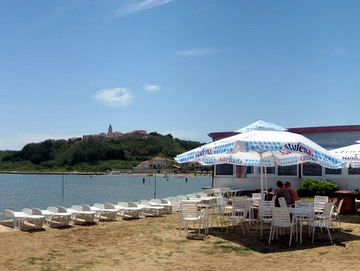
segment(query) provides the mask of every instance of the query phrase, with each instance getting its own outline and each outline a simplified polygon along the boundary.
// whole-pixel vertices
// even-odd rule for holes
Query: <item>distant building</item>
[[[171,165],[170,160],[166,158],[158,157],[153,158],[153,159],[141,162],[140,167],[142,169],[156,169],[169,168]]]
[[[135,130],[127,133],[117,132],[113,132],[113,129],[111,123],[108,128],[108,129],[107,133],[103,132],[99,134],[88,135],[84,135],[83,138],[84,139],[90,138],[93,137],[105,138],[109,139],[116,138],[121,138],[127,135],[144,136],[148,135],[146,134],[148,133],[144,130]]]

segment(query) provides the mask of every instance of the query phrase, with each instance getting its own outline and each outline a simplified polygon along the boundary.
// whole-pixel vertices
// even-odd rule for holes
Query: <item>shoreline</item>
[[[165,174],[161,173],[124,173],[116,173],[116,174],[101,172],[48,172],[16,171],[0,171],[0,174],[13,174],[34,175],[84,175],[91,176],[89,175],[110,176],[156,176],[165,176]],[[186,174],[182,173],[181,174],[177,174],[171,173],[173,174],[166,174],[169,178],[170,176],[175,177],[184,178],[188,176],[195,177],[211,177],[211,174],[200,174],[190,173]]]

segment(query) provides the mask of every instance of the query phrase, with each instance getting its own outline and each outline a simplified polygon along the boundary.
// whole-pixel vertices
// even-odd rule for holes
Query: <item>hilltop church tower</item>
[[[108,130],[108,135],[112,135],[113,134],[113,130],[111,125],[110,123]]]

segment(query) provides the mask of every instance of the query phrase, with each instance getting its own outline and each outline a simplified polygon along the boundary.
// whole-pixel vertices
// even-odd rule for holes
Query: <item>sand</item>
[[[294,241],[292,247],[288,247],[288,235],[282,236],[270,245],[267,243],[269,231],[265,231],[262,238],[254,226],[244,237],[240,228],[235,227],[234,232],[228,233],[220,228],[213,229],[210,233],[199,240],[179,236],[178,224],[179,218],[178,213],[159,217],[149,217],[138,219],[109,222],[102,221],[92,225],[76,225],[64,228],[53,228],[47,227],[43,230],[35,231],[30,229],[20,230],[0,225],[0,270],[179,270],[338,270],[358,270],[360,266],[360,216],[342,215],[342,229],[331,232],[335,244],[331,246],[326,232],[316,232],[314,245],[305,233],[303,245]]]

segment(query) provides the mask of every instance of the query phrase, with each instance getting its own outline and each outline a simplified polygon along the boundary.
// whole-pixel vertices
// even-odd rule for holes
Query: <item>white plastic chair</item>
[[[341,229],[340,215],[342,206],[344,199],[341,199],[339,203],[338,204],[334,206],[333,215],[331,216],[335,219],[337,226],[337,228]]]
[[[257,210],[259,209],[259,205],[260,201],[264,200],[264,195],[263,195],[260,193],[253,193],[251,199],[251,208],[250,217],[253,222],[255,218],[255,210]]]
[[[199,225],[198,230],[198,237],[200,237],[201,227],[202,227],[202,223],[205,222],[205,211],[204,209],[198,210],[198,207],[196,203],[181,203],[180,206],[181,206],[180,217],[179,230],[180,228],[180,237],[182,234],[182,227],[184,222],[185,224],[185,229],[188,234],[188,224],[189,222],[193,222],[193,228],[195,228],[195,222],[198,222]]]
[[[272,221],[272,208],[275,207],[274,202],[272,201],[265,201],[261,200],[259,206],[258,215],[257,224],[259,220],[260,222],[260,233],[261,237],[263,234],[263,224],[266,223],[271,223]]]
[[[278,200],[280,207],[288,207],[284,197],[279,197]]]
[[[179,212],[180,212],[181,208],[180,210],[180,204],[182,200],[178,197],[170,197],[171,209],[172,213]]]
[[[314,215],[313,221],[311,222],[312,232],[312,244],[314,241],[315,229],[317,227],[321,229],[326,228],[328,233],[331,244],[333,244],[331,235],[330,230],[332,226],[332,214],[334,206],[334,202],[326,202],[322,212],[321,214]]]
[[[210,200],[210,204],[214,204],[214,206],[210,212],[209,211],[208,215],[211,216],[211,229],[213,226],[213,222],[215,218],[218,227],[219,224],[218,223],[218,217],[219,219],[221,228],[223,228],[223,226],[225,223],[224,217],[225,215],[226,208],[228,201],[228,199],[227,198],[219,197],[211,201]]]
[[[308,230],[309,238],[311,235],[311,229],[310,225],[312,218],[313,220],[314,212],[314,202],[310,201],[296,201],[295,204],[295,208],[309,209],[311,212],[307,214],[296,214],[295,217],[295,222],[300,224],[300,240],[302,240],[302,225],[304,221],[306,221],[308,226]]]
[[[247,228],[249,232],[249,227],[247,223],[246,222],[247,217],[248,217],[250,206],[250,202],[246,199],[244,199],[235,197],[233,198],[232,209],[232,214],[228,217],[230,225],[230,221],[232,224],[232,232],[233,230],[235,221],[239,221],[244,235],[245,235],[245,230],[243,224],[245,223],[247,227]],[[229,226],[228,224],[227,231],[228,234],[228,230]]]
[[[273,239],[274,241],[275,233],[277,238],[280,230],[287,228],[290,228],[290,233],[289,246],[291,246],[291,243],[293,234],[294,224],[290,217],[290,212],[288,208],[277,207],[273,207],[272,210],[272,221],[270,231],[269,239],[268,243],[270,244]]]
[[[319,214],[322,213],[323,210],[326,202],[328,202],[328,196],[315,196],[314,199],[314,207],[315,213]]]

